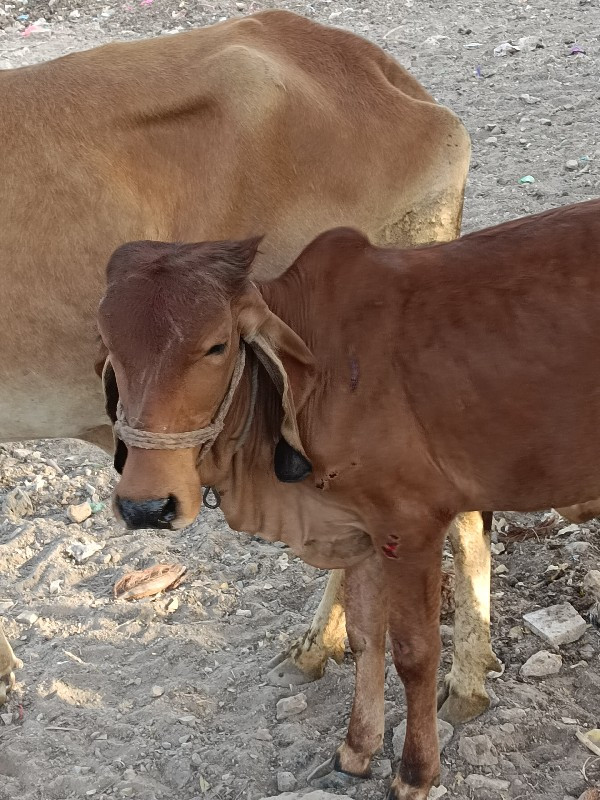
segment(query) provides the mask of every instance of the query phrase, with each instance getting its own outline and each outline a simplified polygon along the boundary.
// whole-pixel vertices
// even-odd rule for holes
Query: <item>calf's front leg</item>
[[[323,675],[329,658],[333,658],[337,663],[341,663],[344,657],[346,630],[344,607],[344,570],[338,569],[330,572],[325,591],[308,630],[285,651],[274,658],[269,664],[270,670],[267,676],[269,683],[282,686],[297,685],[320,679]]]
[[[430,530],[418,525],[402,525],[402,540],[396,547],[387,550],[384,568],[389,598],[389,630],[395,666],[404,686],[407,706],[407,731],[399,771],[392,783],[387,800],[426,800],[430,789],[439,776],[440,765],[437,726],[436,683],[441,646],[439,628],[442,547],[445,531],[435,529],[436,524],[432,522]]]

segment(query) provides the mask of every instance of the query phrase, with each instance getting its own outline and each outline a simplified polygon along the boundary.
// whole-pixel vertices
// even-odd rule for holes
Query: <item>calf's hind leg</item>
[[[337,569],[330,572],[325,591],[308,630],[285,651],[269,663],[270,671],[267,677],[271,684],[284,686],[301,684],[316,680],[323,676],[329,657],[340,663],[344,657],[346,631],[344,607],[344,570]]]

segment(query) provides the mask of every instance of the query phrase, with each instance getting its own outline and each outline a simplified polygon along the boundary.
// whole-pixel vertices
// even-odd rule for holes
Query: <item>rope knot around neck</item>
[[[117,405],[117,419],[114,425],[115,433],[126,445],[136,448],[151,450],[177,450],[201,447],[197,461],[200,462],[209,451],[224,427],[226,416],[231,406],[235,392],[239,384],[244,371],[246,356],[246,348],[245,343],[241,342],[227,392],[220,405],[214,419],[209,425],[196,430],[177,433],[162,433],[148,431],[130,426],[128,422],[120,400]],[[243,439],[247,435],[254,409],[253,402],[242,435]],[[255,372],[253,368],[253,401],[256,393],[254,388],[255,380]]]

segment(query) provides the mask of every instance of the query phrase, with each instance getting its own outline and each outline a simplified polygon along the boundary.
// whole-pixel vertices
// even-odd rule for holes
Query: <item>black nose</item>
[[[116,498],[116,504],[123,520],[129,529],[146,529],[150,528],[161,529],[169,529],[177,514],[177,498],[170,494],[168,498],[136,501],[120,498]]]

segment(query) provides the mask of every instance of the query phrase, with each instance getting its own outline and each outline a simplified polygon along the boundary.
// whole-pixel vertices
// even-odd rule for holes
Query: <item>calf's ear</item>
[[[99,354],[95,363],[95,371],[101,377],[105,400],[105,410],[113,426],[114,451],[113,464],[116,471],[120,474],[122,474],[128,452],[126,444],[114,433],[114,425],[117,419],[117,407],[119,399],[119,393],[115,374],[108,355],[108,351],[102,341],[99,346]]]
[[[252,286],[242,299],[238,315],[238,323],[240,335],[254,351],[275,384],[281,397],[283,416],[281,426],[281,438],[276,447],[274,457],[274,467],[277,478],[284,482],[294,482],[302,480],[312,472],[312,466],[301,440],[298,428],[297,413],[302,408],[313,389],[316,381],[316,368],[314,356],[301,338],[285,323],[270,310],[256,287]]]

